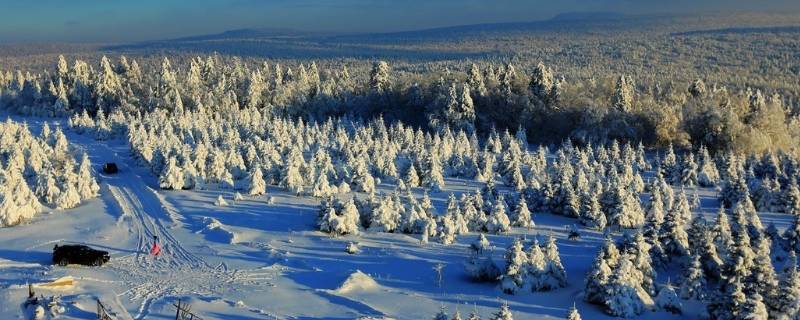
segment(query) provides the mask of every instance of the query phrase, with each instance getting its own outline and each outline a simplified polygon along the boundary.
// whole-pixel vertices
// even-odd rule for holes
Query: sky
[[[127,42],[176,38],[186,36],[218,33],[228,30],[248,28],[275,28],[319,32],[384,32],[414,30],[436,27],[484,23],[530,21],[547,19],[560,13],[597,11],[626,13],[707,12],[755,10],[783,12],[787,10],[800,11],[800,0],[538,0],[0,0],[0,43],[30,42]]]

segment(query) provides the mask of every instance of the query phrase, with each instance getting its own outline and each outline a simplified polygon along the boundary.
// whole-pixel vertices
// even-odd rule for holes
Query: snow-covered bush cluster
[[[98,196],[99,187],[93,175],[90,161],[85,153],[76,158],[70,148],[66,137],[58,126],[54,131],[45,123],[39,136],[33,135],[26,124],[7,120],[0,124],[0,178],[0,226],[10,226],[29,220],[37,213],[42,210],[44,205],[60,209],[77,207],[84,200]]]
[[[513,320],[513,315],[508,304],[504,302],[500,307],[498,311],[492,314],[488,319],[491,320]],[[460,310],[456,310],[452,316],[449,316],[446,309],[444,307],[432,318],[435,320],[463,320]],[[471,320],[478,320],[482,319],[479,313],[478,314],[477,310],[471,312],[466,319]],[[577,320],[580,320],[580,317],[578,316]],[[568,319],[573,320],[573,317]],[[577,311],[574,312],[577,314]]]
[[[511,294],[527,291],[545,291],[565,287],[567,283],[566,273],[561,261],[555,238],[550,236],[542,247],[535,239],[526,252],[521,239],[516,239],[505,252],[506,267],[499,279],[503,292]]]

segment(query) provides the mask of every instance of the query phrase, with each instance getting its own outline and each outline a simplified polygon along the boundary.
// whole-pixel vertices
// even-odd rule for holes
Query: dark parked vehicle
[[[114,174],[118,172],[118,169],[116,164],[114,163],[107,163],[103,165],[103,172],[107,174]]]
[[[100,266],[108,262],[110,259],[109,253],[105,251],[96,250],[84,245],[61,245],[63,246],[56,245],[53,250],[53,254],[52,259],[53,263],[61,266],[65,266],[69,264],[79,264],[91,266]]]

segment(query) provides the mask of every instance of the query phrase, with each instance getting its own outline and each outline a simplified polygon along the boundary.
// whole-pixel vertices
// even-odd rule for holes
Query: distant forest
[[[496,131],[524,129],[531,143],[556,144],[568,139],[577,144],[606,144],[616,140],[656,147],[698,148],[705,145],[711,152],[728,151],[751,153],[780,150],[797,154],[799,136],[800,34],[796,17],[768,15],[741,15],[702,19],[690,17],[595,17],[591,20],[574,20],[566,16],[546,22],[455,27],[404,33],[356,36],[260,33],[254,30],[139,44],[0,47],[0,106],[17,113],[54,116],[81,113],[145,112],[160,109],[175,112],[253,108],[266,109],[273,115],[317,121],[344,116],[366,119],[381,118],[435,131],[447,128],[481,135]]]

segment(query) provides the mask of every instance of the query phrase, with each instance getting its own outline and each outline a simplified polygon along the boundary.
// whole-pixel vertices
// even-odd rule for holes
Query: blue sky
[[[800,1],[796,0],[561,0],[554,1],[530,0],[134,0],[0,0],[0,42],[118,42],[163,39],[192,35],[207,34],[242,28],[284,28],[311,31],[357,32],[376,32],[397,31],[456,25],[495,22],[526,21],[546,19],[559,13],[581,11],[613,11],[627,13],[648,13],[676,11],[777,10],[800,10]]]

